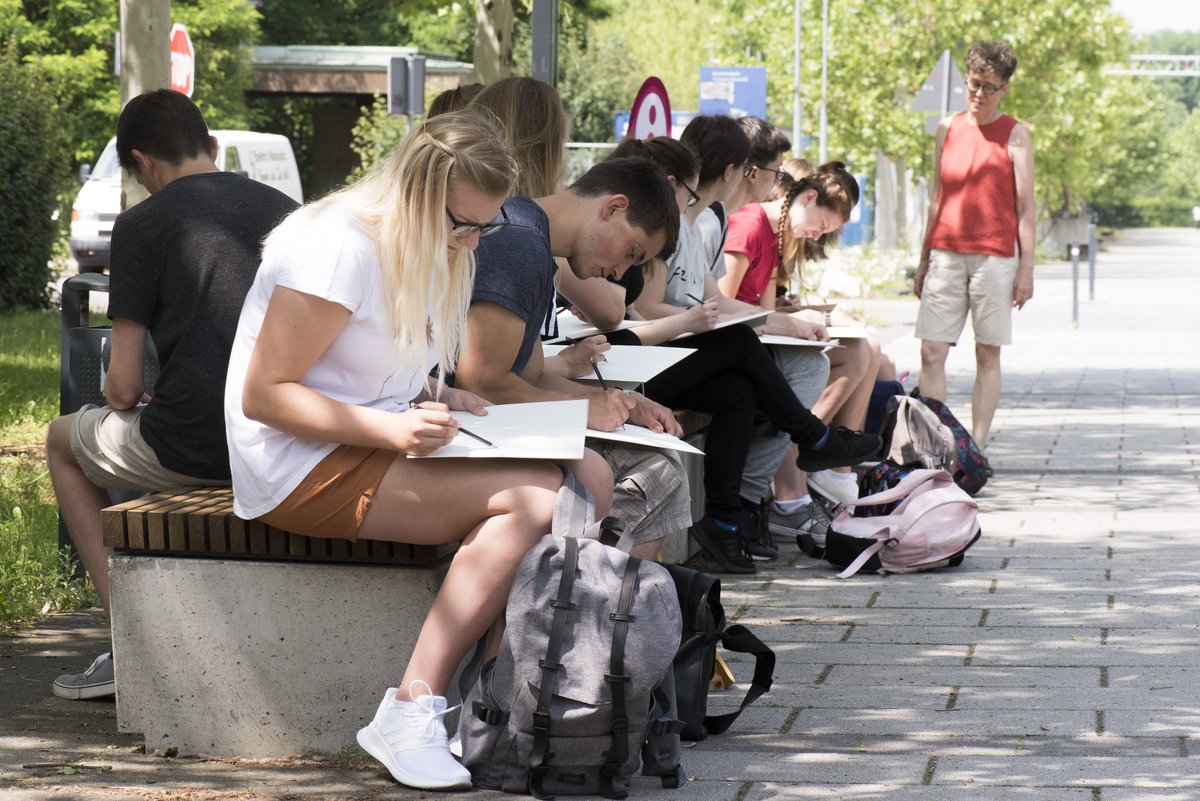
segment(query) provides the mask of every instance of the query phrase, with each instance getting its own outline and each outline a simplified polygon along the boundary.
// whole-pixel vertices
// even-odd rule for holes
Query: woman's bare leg
[[[397,458],[379,486],[359,533],[359,538],[426,544],[462,541],[419,634],[397,697],[407,701],[410,682],[419,679],[428,683],[434,695],[444,695],[462,658],[502,613],[516,569],[526,552],[550,530],[554,501],[562,479],[560,469],[549,463],[500,460],[417,460]]]

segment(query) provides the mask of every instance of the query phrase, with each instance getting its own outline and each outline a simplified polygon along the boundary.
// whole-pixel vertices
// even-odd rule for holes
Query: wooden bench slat
[[[247,521],[237,517],[232,510],[232,489],[227,487],[172,489],[106,508],[101,516],[105,544],[119,550],[197,556],[207,555],[229,557],[385,564],[429,565],[438,563],[454,553],[458,543],[436,546],[365,540],[351,542],[342,538],[311,537],[273,528],[257,520]]]

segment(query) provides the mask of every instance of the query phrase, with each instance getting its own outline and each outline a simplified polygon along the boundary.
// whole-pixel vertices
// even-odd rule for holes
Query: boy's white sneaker
[[[823,470],[808,474],[808,484],[810,489],[814,490],[824,497],[837,504],[852,506],[859,496],[859,489],[857,477],[853,472],[844,473],[831,470]]]
[[[427,694],[416,697],[413,702],[396,700],[396,688],[388,688],[372,721],[357,732],[357,741],[365,751],[385,766],[396,780],[407,786],[420,789],[466,789],[472,786],[470,772],[451,756],[443,715],[450,711],[446,698]]]

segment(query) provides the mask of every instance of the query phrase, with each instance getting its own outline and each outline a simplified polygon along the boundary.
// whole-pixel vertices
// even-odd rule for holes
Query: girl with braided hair
[[[833,241],[859,198],[858,184],[841,161],[833,161],[806,172],[806,163],[796,163],[788,173],[793,179],[773,200],[748,204],[731,215],[725,249],[726,275],[718,282],[723,291],[746,301],[774,309],[777,282],[806,258],[824,258],[824,248]],[[811,410],[825,422],[857,430],[863,426],[880,358],[878,342],[870,337],[844,339],[841,348],[831,350],[829,380]],[[806,475],[794,467],[794,460],[784,458],[775,477],[775,503],[768,512],[777,530],[794,529],[803,521],[789,521],[789,516],[808,514],[806,501],[809,485],[837,504],[857,499],[857,484],[849,467],[823,470]],[[862,321],[813,311],[771,315],[769,322],[784,329],[805,324],[816,324],[826,336],[825,328],[834,323],[854,325]]]

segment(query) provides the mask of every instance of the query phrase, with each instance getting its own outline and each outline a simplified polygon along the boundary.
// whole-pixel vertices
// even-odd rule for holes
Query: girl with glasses
[[[378,172],[291,215],[266,239],[261,266],[242,310],[226,383],[225,408],[237,515],[300,534],[421,544],[461,543],[414,646],[399,686],[387,688],[373,721],[358,732],[358,743],[404,784],[421,789],[467,788],[472,777],[450,754],[443,718],[450,681],[466,652],[501,614],[520,558],[549,530],[561,472],[548,462],[408,458],[428,454],[453,440],[460,430],[451,409],[485,413],[483,400],[428,378],[435,366],[443,376],[453,367],[463,335],[474,270],[473,253],[484,225],[496,219],[514,181],[515,161],[493,119],[473,112],[442,115],[415,127]],[[451,217],[477,229],[456,236]]]

